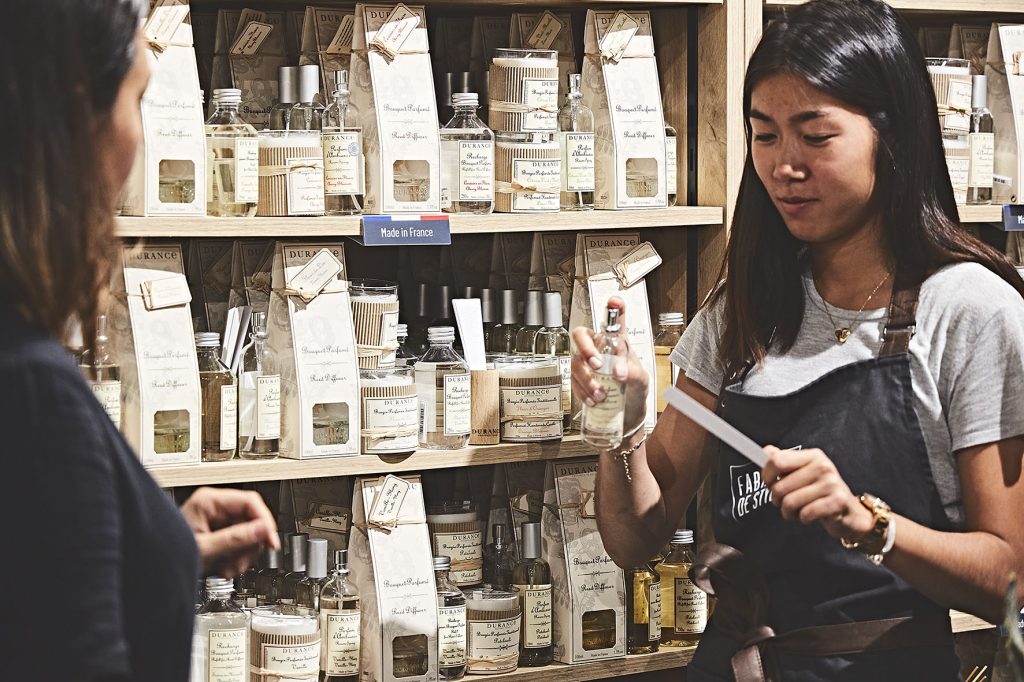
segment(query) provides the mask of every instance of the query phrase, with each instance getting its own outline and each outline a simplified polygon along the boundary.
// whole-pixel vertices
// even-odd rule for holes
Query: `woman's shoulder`
[[[979,263],[967,262],[944,266],[926,279],[921,288],[919,310],[919,326],[930,323],[947,330],[951,327],[978,330],[998,316],[1019,317],[1024,315],[1024,299],[1018,291],[999,275]]]

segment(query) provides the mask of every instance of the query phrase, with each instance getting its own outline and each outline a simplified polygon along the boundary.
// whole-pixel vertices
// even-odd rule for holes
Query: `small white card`
[[[287,202],[289,215],[322,215],[325,210],[324,196],[325,194],[323,164],[322,157],[287,158],[286,164],[288,168],[287,177]]]
[[[170,43],[181,24],[189,14],[189,5],[182,0],[159,0],[152,10],[143,30],[144,38],[151,43]]]
[[[232,43],[236,42],[251,22],[270,23],[266,12],[249,8],[246,8],[241,11],[237,25],[233,36]]]
[[[255,55],[265,40],[274,28],[271,24],[253,21],[247,25],[230,49],[230,55],[242,56]]]
[[[302,267],[288,283],[288,289],[297,293],[300,298],[307,302],[311,301],[331,283],[343,269],[341,262],[327,249],[322,249]]]
[[[350,517],[350,510],[342,506],[323,503],[311,503],[309,510],[309,526],[315,529],[347,533],[349,529]]]
[[[480,299],[453,299],[452,303],[454,310],[467,362],[471,370],[477,371],[486,369],[485,351],[482,319],[481,304]]]
[[[639,29],[639,23],[626,12],[620,10],[613,19],[611,25],[599,44],[602,57],[617,62],[621,59],[633,37]]]
[[[762,448],[752,440],[730,424],[676,387],[669,387],[663,392],[662,397],[667,403],[758,466],[763,467],[767,461],[767,455]]]
[[[385,479],[371,506],[370,510],[367,516],[367,523],[372,526],[394,527],[399,520],[403,503],[411,488],[411,483],[402,478],[388,474]]]
[[[549,11],[544,11],[538,21],[526,42],[526,46],[533,49],[550,49],[556,38],[563,28],[563,24],[554,14]]]
[[[629,288],[638,282],[662,263],[662,259],[650,242],[644,242],[630,251],[613,266],[613,272],[623,288]]]
[[[383,53],[389,60],[394,59],[400,52],[403,45],[420,23],[420,17],[403,4],[399,3],[370,43],[370,49],[376,49]]]
[[[350,54],[351,50],[354,26],[354,15],[347,13],[343,18],[332,40],[324,52],[330,55],[335,55]]]
[[[141,292],[146,309],[152,311],[190,303],[192,299],[185,275],[174,275],[167,278],[156,280],[148,280],[141,283]]]

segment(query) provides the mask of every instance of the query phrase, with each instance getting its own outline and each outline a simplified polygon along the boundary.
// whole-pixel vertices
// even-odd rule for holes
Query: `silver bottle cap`
[[[621,329],[619,321],[621,311],[619,308],[607,308],[606,313],[606,318],[605,331],[613,333],[618,333]]]
[[[477,93],[473,92],[458,92],[452,94],[452,107],[466,106],[479,107],[479,97]]]
[[[541,557],[542,550],[541,531],[541,524],[538,522],[528,522],[521,525],[523,557],[529,559],[536,559]]]
[[[577,95],[581,96],[582,74],[572,73],[568,75],[568,86],[570,95]]]
[[[335,91],[341,93],[345,94],[349,93],[349,72],[346,70],[335,70],[334,75]]]
[[[207,577],[205,580],[205,588],[208,595],[218,594],[221,595],[230,595],[234,590],[234,585],[232,580],[219,577]]]
[[[308,577],[316,579],[327,577],[328,547],[328,541],[325,539],[309,539],[307,543],[308,551],[307,573]]]
[[[502,291],[502,309],[501,320],[502,324],[511,325],[518,324],[518,300],[517,291],[510,289],[506,289]]]
[[[200,332],[195,334],[195,343],[196,347],[218,347],[220,344],[220,334],[216,332]]]
[[[675,312],[667,312],[665,313],[659,313],[658,320],[660,325],[665,326],[670,326],[683,325],[685,322],[685,318],[683,313]]]
[[[298,67],[283,66],[279,67],[278,80],[278,100],[280,104],[293,104],[297,101],[298,89],[297,91]]]
[[[440,556],[436,557],[433,557],[433,567],[434,571],[450,571],[451,567],[451,559],[447,556]]]
[[[495,303],[494,290],[489,288],[480,289],[482,320],[483,324],[489,324],[496,321],[495,308]]]
[[[449,343],[454,343],[455,335],[454,327],[448,326],[444,326],[440,327],[432,327],[428,328],[428,342],[432,344]]]
[[[562,305],[561,294],[558,292],[546,292],[544,295],[544,327],[551,328],[557,328],[562,326]]]
[[[460,293],[462,298],[466,299],[479,298],[479,296],[477,288],[472,286],[465,286],[461,288]]]
[[[987,108],[987,77],[984,75],[976,75],[972,77],[972,108],[977,109]]]
[[[529,290],[527,293],[525,317],[525,325],[528,326],[538,327],[542,326],[544,322],[543,307],[544,292],[537,290]]]
[[[257,335],[266,335],[267,329],[267,313],[259,312],[254,312],[252,315],[251,321],[253,333]]]
[[[264,567],[272,569],[282,569],[284,555],[282,549],[274,549],[269,547],[265,549],[264,560]]]
[[[302,533],[297,533],[289,535],[289,544],[291,549],[290,556],[290,564],[292,572],[302,572],[306,571],[307,564],[306,557],[306,546],[308,539],[308,534]]]
[[[505,525],[503,524],[493,524],[492,531],[493,543],[496,545],[504,545],[506,536]]]
[[[348,550],[335,550],[334,557],[336,571],[346,574],[349,572],[348,567]]]
[[[408,328],[407,324],[403,323],[399,323],[397,326],[396,334],[399,339],[408,338]]]
[[[106,315],[98,315],[96,323],[96,341],[100,343],[105,343],[109,341],[109,336],[107,332],[108,326],[108,319]]]
[[[693,544],[693,531],[685,529],[677,529],[674,533],[670,544]]]
[[[320,81],[319,66],[315,64],[300,65],[298,79],[298,101],[301,103],[312,103],[317,95],[320,91]]]
[[[241,100],[241,90],[236,88],[222,88],[213,90],[213,100],[225,104],[240,104]]]

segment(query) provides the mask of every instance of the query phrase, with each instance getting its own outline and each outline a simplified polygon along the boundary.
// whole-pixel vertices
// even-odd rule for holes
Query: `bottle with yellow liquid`
[[[681,338],[685,325],[685,318],[683,313],[673,312],[659,313],[659,324],[657,333],[654,340],[656,363],[656,383],[655,388],[657,399],[657,411],[659,415],[666,409],[666,403],[661,397],[666,388],[674,384],[678,376],[679,369],[671,364],[670,357],[671,353]]]
[[[661,578],[655,570],[653,560],[624,571],[626,582],[627,652],[628,654],[653,653],[658,651],[661,635]]]
[[[707,595],[690,580],[689,573],[694,561],[694,543],[692,530],[676,530],[670,545],[670,552],[655,568],[661,579],[661,613],[662,617],[661,646],[679,647],[696,645],[707,624],[708,612]]]

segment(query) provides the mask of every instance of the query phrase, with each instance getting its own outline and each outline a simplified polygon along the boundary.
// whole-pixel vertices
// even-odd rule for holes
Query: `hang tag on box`
[[[141,292],[146,309],[152,311],[190,303],[192,298],[186,279],[183,274],[157,280],[148,280],[141,283]]]
[[[302,267],[288,283],[288,289],[296,293],[300,298],[308,303],[323,291],[344,270],[341,262],[328,249],[322,249]]]
[[[257,54],[261,46],[273,29],[272,24],[257,22],[254,21],[249,23],[242,32],[230,49],[230,54],[237,56],[249,56]]]
[[[309,515],[309,526],[315,529],[347,533],[349,529],[350,517],[350,509],[341,506],[323,503],[310,503]]]
[[[153,8],[143,29],[144,38],[151,43],[170,43],[181,24],[189,14],[189,5],[183,0],[160,0]]]
[[[350,54],[351,50],[354,27],[354,15],[349,14],[344,16],[332,40],[324,52],[330,55],[335,55]]]
[[[400,52],[403,45],[420,23],[420,17],[403,4],[398,4],[381,28],[376,33],[369,45],[370,50],[374,49],[384,54],[388,60],[393,60]]]
[[[379,527],[394,527],[400,519],[401,509],[405,499],[411,488],[411,483],[401,478],[389,474],[385,477],[384,481],[371,506],[367,519],[368,525]]]
[[[619,11],[614,17],[608,30],[599,43],[602,57],[608,59],[613,62],[617,62],[621,59],[633,37],[639,29],[639,23],[625,11]]]
[[[258,10],[246,8],[241,11],[238,22],[231,40],[232,44],[238,40],[242,33],[248,26],[251,22],[270,23],[269,18],[266,12]]]
[[[629,288],[638,282],[662,263],[662,259],[650,242],[644,242],[630,251],[617,262],[611,269],[623,288]]]
[[[526,42],[527,47],[534,49],[548,50],[564,27],[562,22],[551,11],[544,11],[540,17],[537,24],[534,28]]]

